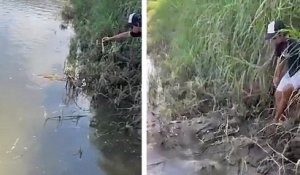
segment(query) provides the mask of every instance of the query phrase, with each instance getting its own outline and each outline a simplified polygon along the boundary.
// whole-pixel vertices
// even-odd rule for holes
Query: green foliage
[[[157,60],[160,68],[164,69],[165,73],[159,75],[161,79],[164,97],[163,102],[166,106],[166,111],[171,110],[170,116],[179,115],[187,111],[193,110],[198,107],[201,100],[203,100],[203,93],[211,93],[219,101],[230,101],[236,103],[241,102],[242,97],[251,92],[247,90],[254,86],[261,96],[261,100],[265,102],[270,102],[269,89],[271,88],[272,72],[269,64],[271,57],[271,51],[263,38],[266,31],[266,26],[271,20],[280,19],[286,22],[294,32],[290,32],[295,38],[300,36],[298,30],[300,18],[299,0],[276,0],[272,1],[264,0],[213,0],[209,1],[205,0],[191,0],[187,1],[175,0],[158,0],[150,1],[148,11],[151,14],[149,22],[149,35],[151,39],[149,43],[149,47],[153,53],[164,55]],[[176,96],[167,96],[173,91]],[[185,95],[179,96],[183,90]],[[188,86],[190,82],[195,85]],[[167,48],[164,50],[159,48]]]
[[[78,70],[79,76],[79,81],[86,78],[87,88],[85,89],[87,93],[96,96],[101,94],[108,98],[117,107],[122,109],[125,105],[129,110],[131,116],[140,114],[141,68],[141,39],[131,38],[124,41],[116,42],[111,42],[105,43],[105,53],[102,52],[101,42],[101,38],[105,36],[110,36],[129,30],[126,26],[128,15],[134,12],[139,12],[141,8],[141,2],[138,0],[130,0],[132,1],[122,0],[113,1],[105,0],[100,1],[98,0],[71,0],[71,6],[65,9],[73,12],[72,21],[76,34],[71,43],[69,56],[65,68],[65,72],[71,77],[75,77]],[[96,44],[99,39],[101,44]]]

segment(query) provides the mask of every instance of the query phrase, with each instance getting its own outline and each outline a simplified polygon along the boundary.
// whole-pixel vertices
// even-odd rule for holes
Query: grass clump
[[[132,38],[122,41],[105,43],[103,53],[101,45],[101,38],[105,36],[111,36],[130,29],[126,28],[128,14],[135,12],[139,12],[141,8],[141,2],[138,0],[133,0],[129,1],[123,0],[112,1],[106,0],[101,1],[93,0],[86,1],[82,0],[70,0],[71,5],[62,12],[67,19],[71,20],[76,33],[76,35],[71,42],[69,55],[65,67],[65,73],[75,82],[80,82],[85,78],[86,86],[83,90],[95,98],[100,95],[106,97],[110,102],[114,104],[116,108],[125,110],[124,118],[129,121],[140,120],[141,82],[141,43],[140,39]],[[100,44],[97,44],[97,40],[100,40]]]
[[[233,103],[266,107],[273,100],[269,93],[272,86],[272,78],[273,70],[271,58],[272,51],[264,41],[264,35],[266,31],[266,25],[271,21],[275,19],[280,19],[286,22],[294,32],[293,35],[297,36],[299,32],[294,29],[299,27],[300,16],[300,9],[298,8],[300,1],[296,0],[273,0],[275,1],[261,0],[254,1],[246,0],[217,0],[207,1],[203,0],[195,1],[165,0],[153,0],[148,2],[148,11],[149,17],[148,26],[150,26],[148,30],[150,38],[149,43],[150,53],[155,55],[155,62],[162,72],[157,76],[152,78],[152,82],[153,86],[161,86],[163,90],[158,93],[154,88],[150,92],[150,97],[153,103],[159,101],[163,109],[164,116],[174,117],[188,113],[196,113],[209,106],[210,110],[215,109],[223,105],[228,105]]]
[[[74,17],[74,9],[68,4],[67,6],[66,4],[61,12],[62,19],[66,21],[72,20]]]

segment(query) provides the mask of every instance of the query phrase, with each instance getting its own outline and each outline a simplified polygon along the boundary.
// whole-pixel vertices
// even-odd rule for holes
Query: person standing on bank
[[[104,42],[111,41],[115,41],[128,38],[131,37],[141,37],[142,28],[141,30],[142,24],[142,19],[140,14],[136,13],[133,13],[129,15],[128,20],[128,24],[130,27],[130,31],[123,32],[118,34],[111,37],[106,37],[102,38],[103,43]]]
[[[275,55],[278,59],[273,78],[273,83],[276,88],[275,95],[275,103],[274,110],[275,108],[274,122],[278,122],[286,117],[283,114],[294,91],[298,90],[300,87],[300,42],[294,39],[288,38],[288,32],[282,30],[286,29],[286,27],[282,21],[276,20],[268,24],[267,33],[265,39],[267,40],[271,40],[275,46]]]

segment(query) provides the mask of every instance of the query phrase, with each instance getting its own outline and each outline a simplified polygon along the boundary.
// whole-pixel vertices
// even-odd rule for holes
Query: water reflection
[[[95,112],[104,124],[97,130],[89,127],[91,117],[95,115],[94,112],[89,112],[89,98],[74,92],[72,88],[67,88],[64,81],[51,81],[37,75],[56,74],[63,76],[63,69],[64,61],[69,52],[69,42],[74,33],[71,29],[60,30],[61,21],[59,16],[63,2],[58,0],[0,0],[0,98],[0,174],[11,175],[21,174],[26,175],[44,174],[49,175],[80,175],[84,174],[95,175],[141,174],[135,172],[140,170],[140,160],[138,151],[131,153],[124,148],[133,147],[131,141],[125,142],[123,135],[117,132],[103,137],[96,137],[94,133],[102,133],[102,127],[106,131],[116,131],[115,127],[106,124],[111,122],[104,117],[112,115],[112,111],[105,108],[109,105],[104,103],[104,107]],[[77,116],[84,115],[84,117],[76,118],[66,117],[59,119],[58,116]],[[53,119],[45,122],[47,118]]]
[[[116,175],[120,174],[125,175],[141,175],[141,152],[140,141],[135,138],[124,135],[124,130],[120,130],[117,121],[121,116],[119,116],[117,111],[113,110],[112,106],[109,105],[104,102],[99,104],[99,106],[96,112],[95,118],[97,118],[98,124],[97,128],[93,132],[93,136],[91,142],[102,152],[102,156],[99,162],[99,166],[109,175]]]

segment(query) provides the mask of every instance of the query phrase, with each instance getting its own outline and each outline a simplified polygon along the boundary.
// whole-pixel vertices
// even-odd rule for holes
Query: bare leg
[[[277,117],[275,117],[277,113],[276,113],[278,110],[278,104],[280,101],[282,96],[282,92],[276,90],[275,92],[275,96],[274,109],[272,115],[274,118],[274,119]]]
[[[282,92],[277,92],[276,90],[275,96],[276,100],[275,105],[275,121],[278,122],[281,118],[282,115],[288,104],[288,102],[294,90],[293,86],[290,84],[288,84],[283,90]]]

